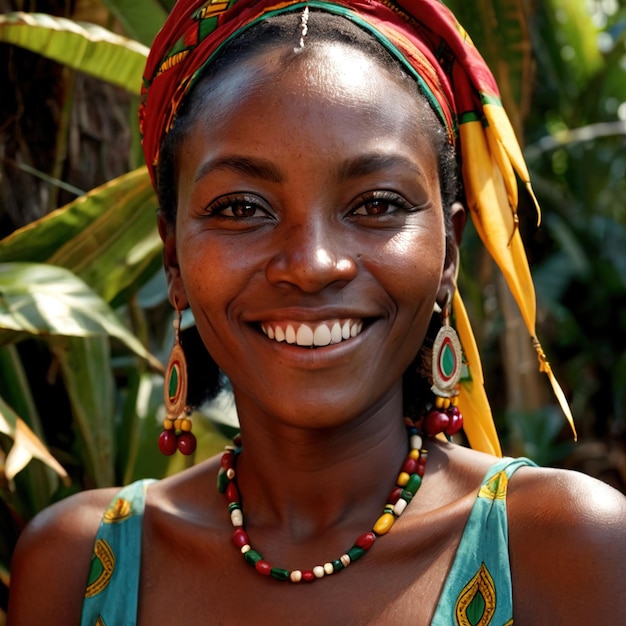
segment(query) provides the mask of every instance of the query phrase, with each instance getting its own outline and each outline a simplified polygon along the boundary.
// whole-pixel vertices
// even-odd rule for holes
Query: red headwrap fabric
[[[532,196],[527,168],[510,122],[501,105],[498,89],[492,74],[466,33],[449,10],[438,0],[295,0],[179,0],[153,45],[145,70],[140,111],[140,123],[146,162],[154,184],[161,143],[175,121],[178,108],[204,67],[224,43],[258,21],[286,11],[321,10],[343,16],[372,34],[416,80],[446,129],[461,158],[466,204],[481,239],[502,271],[516,300],[538,356],[540,370],[548,375],[556,396],[573,427],[571,413],[535,333],[536,308],[534,290],[522,241],[517,226],[518,176]],[[459,405],[464,415],[464,429],[472,447],[500,455],[500,447],[484,390],[479,354],[463,303],[457,290],[454,296],[453,309],[457,328],[471,376],[462,382],[459,394]]]
[[[163,28],[154,41],[145,71],[140,116],[145,156],[154,182],[160,144],[174,121],[178,107],[201,69],[226,40],[264,16],[285,11],[300,11],[306,6],[343,15],[373,33],[417,79],[448,130],[451,138],[456,134],[457,117],[481,110],[481,98],[499,100],[499,93],[492,75],[465,32],[448,9],[436,0],[401,0],[397,5],[389,1],[353,0],[319,1],[233,0],[229,2],[198,0],[179,0]]]

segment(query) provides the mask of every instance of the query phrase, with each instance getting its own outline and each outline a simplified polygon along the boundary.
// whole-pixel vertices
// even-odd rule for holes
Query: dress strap
[[[141,557],[142,522],[147,489],[154,480],[141,480],[126,486],[116,494],[104,514],[96,537],[82,611],[81,626],[132,626],[136,625]]]
[[[506,509],[506,498],[509,478],[521,467],[536,465],[527,458],[512,459],[507,458],[499,460],[490,467],[482,482],[459,544],[452,567],[447,578],[431,626],[488,626],[508,626],[513,624],[512,588],[508,544],[508,525]]]

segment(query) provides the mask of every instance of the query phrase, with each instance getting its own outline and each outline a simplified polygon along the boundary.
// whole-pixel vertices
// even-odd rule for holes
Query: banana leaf
[[[27,49],[72,68],[118,86],[132,93],[139,93],[148,49],[149,48],[133,40],[113,33],[99,26],[83,22],[78,22],[41,13],[14,12],[0,15],[0,41],[13,44]]]
[[[120,321],[112,309],[80,279],[66,269],[50,265],[33,263],[0,263],[0,346],[13,342],[26,335],[43,338],[54,336],[92,337],[107,336],[115,337],[158,370],[163,369],[159,361],[132,335]]]
[[[16,231],[0,242],[0,262],[27,262],[49,263],[67,268],[81,278],[106,301],[115,305],[129,291],[136,290],[161,268],[161,244],[156,225],[157,202],[146,168],[142,167],[105,184],[52,213]]]

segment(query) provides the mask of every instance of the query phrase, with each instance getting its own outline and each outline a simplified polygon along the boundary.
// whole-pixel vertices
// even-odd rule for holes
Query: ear
[[[440,305],[444,305],[448,297],[452,297],[456,288],[459,267],[460,255],[460,247],[462,236],[466,222],[467,214],[464,206],[459,202],[454,202],[450,209],[451,231],[447,236],[446,243],[446,257],[440,287],[437,296],[437,301]]]
[[[177,258],[176,233],[175,224],[168,218],[162,210],[157,213],[158,230],[163,243],[163,261],[168,287],[168,298],[171,304],[179,310],[185,309],[189,306],[184,287]]]

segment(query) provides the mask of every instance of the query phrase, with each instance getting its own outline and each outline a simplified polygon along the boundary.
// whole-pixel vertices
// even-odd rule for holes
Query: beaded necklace
[[[227,446],[222,456],[217,478],[218,491],[226,496],[231,520],[234,529],[232,540],[234,544],[242,553],[246,562],[262,575],[269,576],[279,581],[302,582],[312,582],[340,571],[359,559],[371,548],[377,538],[386,534],[404,511],[421,486],[428,453],[423,447],[422,437],[412,421],[407,420],[406,426],[409,439],[410,451],[403,464],[395,485],[388,498],[382,514],[373,525],[372,530],[359,536],[352,547],[337,559],[316,565],[310,570],[290,570],[273,566],[257,551],[253,549],[244,527],[244,517],[240,496],[236,482],[236,459],[241,450],[241,439],[239,435],[233,439],[233,446]]]

